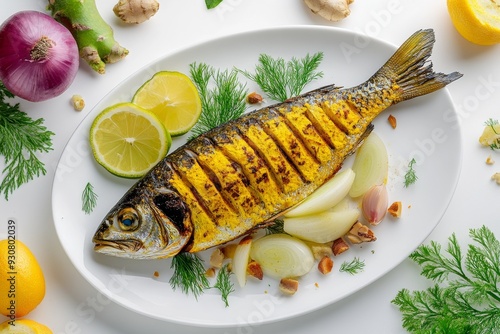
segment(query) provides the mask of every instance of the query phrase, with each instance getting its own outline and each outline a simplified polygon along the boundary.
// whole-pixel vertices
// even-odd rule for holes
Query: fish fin
[[[378,71],[376,75],[384,75],[392,80],[401,88],[401,93],[394,102],[399,102],[430,93],[442,88],[463,76],[460,72],[454,72],[449,74],[437,73],[432,70],[432,63],[427,59],[430,57],[435,40],[434,30],[430,29],[417,31],[404,42],[382,68]]]

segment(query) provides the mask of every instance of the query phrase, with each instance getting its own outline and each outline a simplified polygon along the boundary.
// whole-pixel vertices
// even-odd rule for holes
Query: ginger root
[[[310,8],[313,13],[317,14],[326,19],[332,21],[339,21],[347,17],[350,13],[349,5],[355,0],[304,0],[305,4]]]
[[[116,16],[120,18],[123,22],[133,24],[138,24],[146,21],[156,14],[159,9],[159,3],[155,0],[119,0],[119,2],[114,6],[113,10]]]
[[[112,28],[106,23],[99,13],[94,0],[49,0],[49,8],[54,18],[68,28],[74,36],[78,46],[80,57],[90,65],[92,69],[101,74],[105,74],[105,64],[110,63],[114,63],[122,59],[128,54],[128,50],[122,47],[119,43],[115,41]]]

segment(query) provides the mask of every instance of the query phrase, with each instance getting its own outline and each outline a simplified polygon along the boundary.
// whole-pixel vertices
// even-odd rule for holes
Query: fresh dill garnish
[[[414,169],[414,164],[415,166],[416,162],[415,158],[412,158],[408,165],[408,169],[404,177],[404,187],[408,187],[410,185],[415,183],[418,178]]]
[[[89,182],[88,182],[85,187],[82,194],[82,209],[86,214],[90,214],[96,206],[97,204],[97,200],[98,196],[97,195],[94,191],[93,185]]]
[[[210,285],[208,280],[205,275],[205,271],[202,260],[195,254],[187,253],[180,253],[172,258],[171,268],[173,268],[173,274],[169,281],[174,291],[179,287],[183,293],[187,294],[192,293],[196,298],[203,293],[205,289],[209,288]]]
[[[204,63],[192,63],[190,66],[190,74],[199,92],[202,106],[202,112],[198,121],[195,126],[191,129],[192,135],[189,140],[214,128],[237,118],[243,114],[246,108],[245,98],[247,94],[246,85],[239,82],[237,75],[238,73],[236,69],[231,70],[217,71],[212,67]],[[213,82],[213,88],[210,87]]]
[[[284,230],[284,220],[280,219],[275,219],[273,223],[270,225],[266,227],[266,235],[275,234],[285,233]]]
[[[230,277],[232,273],[229,269],[227,264],[225,264],[218,272],[216,282],[213,288],[217,288],[221,293],[221,297],[227,308],[229,305],[228,301],[228,297],[230,293],[234,292],[234,288],[233,284],[230,279]]]
[[[500,134],[496,129],[496,125],[500,124],[499,123],[499,121],[491,118],[485,122],[485,126],[489,126],[495,134],[500,135]],[[493,150],[499,150],[500,148],[500,138],[497,138],[494,142],[489,145],[489,147]]]
[[[344,272],[348,273],[352,275],[358,274],[360,272],[364,270],[365,265],[364,260],[360,260],[357,256],[350,262],[344,261],[341,265],[339,269],[340,272]]]
[[[323,76],[323,73],[316,71],[323,58],[323,53],[319,52],[312,55],[307,54],[304,58],[299,59],[294,57],[289,61],[285,62],[284,58],[273,58],[269,55],[265,54],[260,54],[255,70],[255,74],[245,71],[239,71],[244,75],[251,80],[257,83],[267,96],[273,100],[282,102],[292,97],[300,95],[305,86],[314,80]]]
[[[212,9],[219,5],[223,0],[205,0],[205,2],[207,9]]]
[[[4,156],[5,162],[5,167],[2,172],[4,176],[0,186],[0,193],[8,200],[9,195],[23,184],[41,175],[45,175],[46,171],[44,163],[39,160],[36,155],[39,152],[47,152],[52,149],[52,142],[51,137],[55,134],[42,125],[45,120],[41,119],[34,120],[25,113],[19,109],[19,104],[11,104],[5,101],[15,96],[7,90],[0,81],[0,155]]]
[[[447,247],[443,252],[439,243],[431,241],[430,245],[421,245],[409,257],[422,267],[421,275],[435,282],[435,285],[425,290],[411,292],[406,289],[399,291],[392,303],[398,306],[403,315],[403,326],[409,333],[487,333],[492,334],[500,332],[500,243],[486,226],[469,230],[469,235],[476,244],[469,244],[465,256],[454,233],[449,237]]]

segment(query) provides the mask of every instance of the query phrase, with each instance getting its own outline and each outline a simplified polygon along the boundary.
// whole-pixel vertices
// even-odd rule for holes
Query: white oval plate
[[[235,281],[235,292],[229,296],[229,307],[225,307],[217,290],[211,289],[197,299],[173,290],[168,282],[171,275],[170,260],[127,260],[94,253],[91,239],[102,218],[134,182],[111,175],[94,161],[88,143],[88,132],[93,119],[101,110],[115,103],[130,100],[136,89],[156,72],[162,70],[176,70],[189,74],[189,63],[203,62],[222,70],[234,67],[253,71],[261,53],[283,58],[300,57],[320,51],[324,52],[324,60],[319,68],[325,73],[323,78],[312,83],[307,90],[333,83],[346,87],[365,82],[395,51],[395,46],[347,31],[325,27],[287,27],[239,34],[218,39],[194,46],[164,57],[143,68],[113,90],[94,108],[77,129],[65,148],[58,165],[53,186],[53,212],[57,234],[64,249],[77,270],[100,292],[115,302],[144,315],[179,323],[202,326],[238,326],[282,320],[309,312],[342,299],[373,282],[402,262],[430,233],[441,219],[451,199],[459,176],[462,150],[457,118],[449,94],[444,90],[391,107],[375,121],[375,130],[387,145],[391,161],[389,184],[390,201],[403,201],[403,215],[398,221],[386,221],[374,228],[378,240],[373,243],[356,246],[336,259],[336,266],[330,275],[322,276],[314,270],[300,280],[299,291],[292,297],[283,297],[278,290],[278,282],[267,278],[261,282],[253,279],[241,290]],[[91,183],[99,197],[97,207],[89,216],[82,211],[82,193],[87,182]],[[342,262],[352,260],[356,255],[367,264],[364,271],[354,276],[337,271]],[[416,157],[418,181],[407,189],[403,187],[402,178],[412,157]],[[395,115],[399,124],[393,130],[386,121],[389,113]],[[185,136],[174,141],[173,149],[185,142]],[[249,92],[260,89],[248,81]],[[152,277],[155,271],[159,273],[159,278]],[[201,255],[206,259],[210,252]]]

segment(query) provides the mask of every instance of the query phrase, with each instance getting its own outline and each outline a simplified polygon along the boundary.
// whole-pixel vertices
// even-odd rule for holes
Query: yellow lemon
[[[119,103],[103,110],[94,120],[90,130],[90,142],[93,154],[98,163],[117,176],[132,178],[141,177],[162,159],[165,157],[171,145],[171,138],[169,133],[154,114],[131,103]]]
[[[35,257],[25,244],[18,240],[6,240],[0,240],[0,313],[12,319],[15,317],[23,317],[37,307],[43,299],[45,295],[45,279],[41,268]]]
[[[46,326],[35,321],[27,319],[18,319],[13,321],[6,321],[0,324],[0,334],[52,334],[53,332]]]
[[[189,77],[179,72],[169,71],[161,71],[156,74],[139,88],[132,99],[132,103],[136,104],[154,113],[163,123],[172,136],[177,136],[187,133],[199,119],[201,112],[201,101],[196,87]]]
[[[500,43],[500,0],[448,0],[447,5],[449,14],[454,25],[458,32],[466,39],[473,43],[483,45],[490,45]]]

